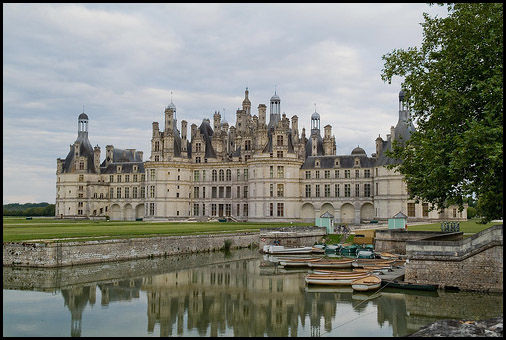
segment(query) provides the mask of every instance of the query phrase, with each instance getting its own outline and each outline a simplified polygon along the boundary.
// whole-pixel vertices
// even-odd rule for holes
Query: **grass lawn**
[[[181,235],[211,233],[255,232],[262,228],[294,226],[307,226],[307,223],[265,223],[205,222],[201,223],[195,222],[158,222],[136,221],[115,221],[65,220],[33,217],[32,221],[23,217],[3,217],[3,242],[10,242],[72,238],[72,241],[94,238],[106,239],[117,238],[144,237],[151,237],[165,235]]]
[[[73,241],[99,238],[103,239],[159,236],[164,235],[181,235],[211,233],[254,232],[258,231],[262,228],[294,226],[307,226],[307,223],[283,223],[211,222],[158,222],[136,221],[115,221],[63,220],[51,218],[35,217],[30,221],[23,217],[3,217],[3,242],[10,242],[59,239],[69,238]],[[477,224],[478,220],[471,220],[460,223],[460,230],[466,237],[499,223]],[[408,226],[408,230],[421,231],[440,231],[440,223]]]

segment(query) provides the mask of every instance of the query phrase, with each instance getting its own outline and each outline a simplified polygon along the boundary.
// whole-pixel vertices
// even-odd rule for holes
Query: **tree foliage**
[[[382,79],[391,83],[393,75],[403,77],[402,88],[417,129],[411,136],[410,140],[402,144],[396,143],[389,153],[391,157],[402,159],[402,163],[391,166],[404,175],[411,198],[431,203],[440,210],[451,204],[458,204],[462,210],[464,198],[474,195],[477,199],[477,213],[486,222],[503,216],[503,64],[503,3],[460,3],[439,5],[448,7],[448,16],[441,18],[424,14],[422,46],[405,49],[397,49],[381,57],[385,62],[381,75]]]
[[[46,202],[40,203],[29,203],[23,204],[15,203],[3,205],[3,216],[55,216],[55,204],[50,204]]]

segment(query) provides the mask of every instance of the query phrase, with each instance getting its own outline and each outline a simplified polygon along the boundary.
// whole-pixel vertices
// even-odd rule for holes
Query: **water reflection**
[[[264,260],[256,251],[239,250],[225,256],[222,252],[171,257],[164,259],[144,260],[71,268],[49,269],[22,269],[4,268],[4,289],[26,289],[27,284],[32,289],[60,293],[71,316],[70,336],[86,335],[86,330],[97,326],[83,323],[83,315],[97,313],[93,307],[100,294],[100,307],[105,308],[111,304],[122,303],[127,306],[134,301],[141,301],[147,317],[145,335],[174,336],[198,335],[203,336],[274,336],[278,337],[295,336],[368,336],[370,331],[377,336],[403,336],[416,331],[424,325],[442,318],[467,318],[480,319],[502,315],[502,294],[457,293],[408,291],[386,288],[379,293],[356,293],[349,287],[329,287],[307,286],[304,281],[305,270],[283,271]],[[121,318],[130,311],[125,307],[123,311],[106,314],[109,319]],[[129,336],[129,329],[118,329],[115,336]],[[4,321],[9,309],[4,303]],[[60,326],[68,329],[68,323]],[[43,329],[37,335],[45,335]]]

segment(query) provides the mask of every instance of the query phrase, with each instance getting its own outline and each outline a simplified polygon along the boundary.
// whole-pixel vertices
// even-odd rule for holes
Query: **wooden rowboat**
[[[396,261],[394,260],[374,259],[357,259],[351,264],[355,267],[361,267],[375,265],[392,265]]]
[[[319,261],[315,261],[308,264],[309,267],[314,268],[348,268],[352,267],[353,259],[330,260],[325,260],[321,259]]]
[[[353,290],[360,291],[366,291],[377,290],[381,285],[381,279],[378,277],[374,275],[370,275],[365,277],[354,280],[351,284]]]
[[[308,266],[309,263],[312,262],[318,261],[321,259],[317,258],[309,258],[301,259],[303,258],[299,259],[285,259],[280,261],[279,264],[285,267]]]
[[[354,271],[338,271],[334,270],[318,269],[313,270],[313,274],[319,274],[346,275],[348,274],[355,275],[359,273],[370,273],[370,271],[362,268],[356,268],[352,270]]]
[[[305,278],[305,282],[309,284],[326,285],[350,285],[354,280],[371,275],[367,273],[360,273],[356,275],[328,275],[308,274]]]

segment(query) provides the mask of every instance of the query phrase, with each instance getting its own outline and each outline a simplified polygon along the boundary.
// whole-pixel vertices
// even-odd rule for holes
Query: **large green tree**
[[[381,58],[385,61],[381,79],[390,83],[394,75],[404,78],[402,88],[417,129],[408,141],[396,143],[388,155],[403,160],[400,164],[390,166],[404,175],[411,198],[430,203],[439,210],[456,203],[462,208],[465,197],[474,196],[477,200],[477,212],[485,222],[503,217],[503,3],[460,3],[456,4],[439,4],[448,8],[448,15],[444,17],[432,17],[424,13],[422,46],[405,49],[396,49]]]

